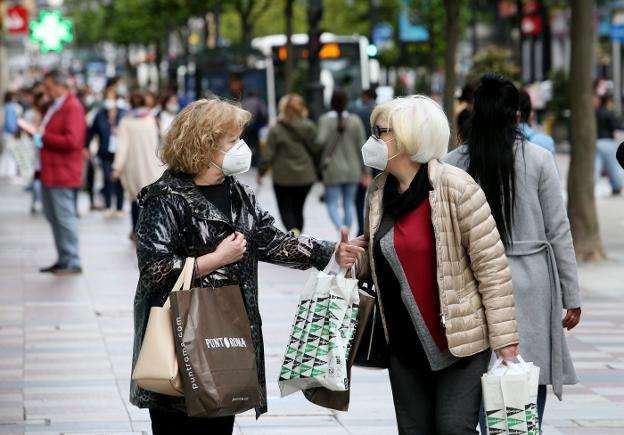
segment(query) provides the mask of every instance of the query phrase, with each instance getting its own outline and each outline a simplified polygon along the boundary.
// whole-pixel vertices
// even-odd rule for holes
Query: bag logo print
[[[243,337],[217,337],[215,338],[206,338],[205,341],[206,346],[210,349],[223,348],[247,348],[247,345]]]
[[[196,381],[194,372],[190,363],[190,359],[188,353],[185,342],[181,340],[182,355],[184,363],[185,369],[186,374],[190,382],[192,390],[196,390],[200,387]],[[176,328],[177,334],[180,339],[183,337],[183,332],[182,321],[180,317],[176,317]]]

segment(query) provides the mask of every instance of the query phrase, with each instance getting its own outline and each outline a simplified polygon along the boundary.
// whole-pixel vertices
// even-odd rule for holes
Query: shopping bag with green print
[[[498,359],[489,371],[482,378],[483,400],[487,429],[489,435],[507,434],[512,435],[538,435],[540,431],[537,413],[537,394],[539,378],[539,368],[532,363],[526,363],[522,358],[518,357],[519,363],[509,362],[503,363],[503,359]]]
[[[300,297],[278,381],[282,397],[300,390],[323,386],[333,391],[346,391],[348,387],[347,361],[355,329],[359,298],[357,280],[346,278],[346,270],[342,269],[335,275],[331,270],[337,266],[332,260],[324,271],[315,272],[311,274]]]

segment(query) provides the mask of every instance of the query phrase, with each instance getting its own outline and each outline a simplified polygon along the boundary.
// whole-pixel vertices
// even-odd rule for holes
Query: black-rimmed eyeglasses
[[[380,138],[381,134],[384,133],[392,132],[392,128],[386,128],[375,125],[372,130],[375,137]]]

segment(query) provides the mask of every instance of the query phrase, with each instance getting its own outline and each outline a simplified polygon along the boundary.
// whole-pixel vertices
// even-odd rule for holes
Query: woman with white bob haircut
[[[376,107],[371,116],[372,135],[362,148],[365,165],[384,171],[369,186],[365,222],[365,234],[371,242],[367,251],[358,257],[358,278],[375,283],[389,356],[389,373],[400,434],[465,434],[476,433],[481,395],[480,377],[487,369],[492,349],[500,357],[511,361],[518,353],[518,340],[510,271],[497,228],[484,194],[477,183],[466,173],[439,160],[447,151],[450,134],[447,118],[439,105],[425,95],[393,99]]]

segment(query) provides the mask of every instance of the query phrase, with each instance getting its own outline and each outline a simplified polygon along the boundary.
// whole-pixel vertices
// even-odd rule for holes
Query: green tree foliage
[[[419,51],[423,53],[427,53],[431,56],[428,63],[432,69],[443,66],[445,59],[445,53],[447,40],[446,36],[447,32],[446,25],[446,14],[444,0],[410,0],[408,3],[409,7],[417,11],[423,23],[429,31],[430,35],[430,41],[422,46]],[[461,38],[469,22],[470,16],[469,4],[467,0],[459,0],[459,34]]]
[[[491,46],[481,50],[473,57],[474,65],[468,81],[476,81],[485,73],[494,71],[502,74],[515,81],[519,81],[520,69],[513,59],[513,52],[508,49]]]

